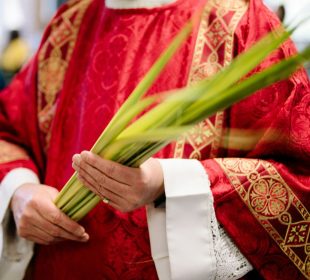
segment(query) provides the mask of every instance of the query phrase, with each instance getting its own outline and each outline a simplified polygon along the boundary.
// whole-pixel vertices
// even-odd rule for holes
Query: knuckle
[[[27,206],[31,208],[37,208],[38,207],[38,203],[34,197],[33,199],[29,201]]]
[[[82,152],[82,158],[84,161],[85,162],[89,164],[93,164],[97,161],[96,160],[93,156],[91,156],[87,153],[86,152]]]
[[[32,218],[31,212],[26,209],[23,214],[21,218],[21,219],[23,222],[23,223],[31,220]]]
[[[149,178],[146,176],[140,176],[137,182],[137,186],[141,188],[145,188],[144,187],[149,185]]]
[[[109,163],[106,167],[106,171],[107,175],[114,175],[115,173],[116,166],[112,163]]]
[[[55,212],[51,214],[50,218],[52,223],[57,224],[61,221],[61,213],[59,212]]]
[[[60,229],[56,228],[54,230],[53,228],[50,232],[50,234],[54,237],[58,237],[62,234],[61,233]]]
[[[87,160],[85,161],[92,165],[94,165],[98,164],[97,160],[94,156],[90,156],[87,154],[85,159]]]
[[[26,222],[25,224],[23,217],[19,222],[18,227],[17,228],[19,233],[21,233],[25,232],[26,228]]]
[[[79,170],[80,173],[83,173],[83,170],[87,168],[87,163],[86,165],[85,161],[81,161],[80,163]]]
[[[99,185],[100,187],[100,189],[104,189],[104,187],[107,183],[107,178],[104,176],[97,176],[96,181]]]

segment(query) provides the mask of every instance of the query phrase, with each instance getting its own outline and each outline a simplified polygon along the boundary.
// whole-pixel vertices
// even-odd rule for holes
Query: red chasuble
[[[151,89],[150,94],[184,86],[211,75],[230,63],[234,56],[250,47],[258,39],[280,23],[263,5],[261,1],[180,0],[160,8],[116,10],[105,7],[103,0],[70,1],[61,8],[45,32],[39,52],[0,96],[0,180],[12,169],[18,167],[27,167],[37,172],[43,183],[61,189],[72,174],[71,159],[74,154],[90,148],[119,107],[179,30],[198,9],[202,10],[202,20],[186,43],[177,54]],[[302,279],[310,276],[309,223],[310,191],[310,93],[308,80],[305,71],[301,70],[288,80],[277,84],[259,92],[229,109],[199,124],[185,136],[159,153],[157,157],[199,158],[210,176],[217,218],[240,249],[264,279]],[[90,242],[83,244],[68,241],[57,245],[36,247],[34,262],[34,279],[157,279],[155,267],[151,257],[145,210],[141,209],[129,214],[122,214],[101,203],[81,222],[90,235]],[[254,71],[260,70],[296,52],[292,42],[287,42]]]

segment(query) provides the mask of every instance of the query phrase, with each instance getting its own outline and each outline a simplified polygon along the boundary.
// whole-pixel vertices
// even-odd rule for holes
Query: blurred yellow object
[[[27,44],[20,38],[15,38],[17,39],[12,40],[3,52],[3,54],[1,60],[1,67],[4,71],[9,72],[17,72],[23,65],[26,61],[28,57],[29,50]]]

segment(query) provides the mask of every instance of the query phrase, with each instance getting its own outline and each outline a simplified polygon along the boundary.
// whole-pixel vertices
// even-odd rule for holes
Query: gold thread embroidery
[[[38,115],[40,130],[46,136],[47,147],[49,141],[51,124],[56,110],[56,98],[62,87],[67,69],[71,58],[80,28],[81,21],[91,1],[92,0],[84,0],[80,1],[69,1],[68,4],[69,8],[59,17],[54,20],[51,24],[51,33],[48,39],[42,47],[39,54],[38,86]]]
[[[18,146],[11,143],[5,142],[7,141],[0,140],[0,164],[11,162],[18,160],[27,160],[30,158],[29,157],[25,151],[26,150],[24,150]]]
[[[227,159],[216,159],[217,163],[221,166],[232,185],[254,216],[278,245],[281,249],[291,260],[306,278],[310,278],[310,245],[309,241],[310,231],[310,215],[307,209],[294,193],[271,163],[262,160],[250,159]],[[284,226],[285,230],[278,231]]]
[[[248,7],[248,2],[245,0],[233,0],[227,1],[213,0],[209,0],[204,9],[197,37],[192,64],[188,80],[188,84],[192,84],[202,79],[213,75],[230,63],[233,57],[233,47],[234,33],[241,19]],[[180,138],[175,145],[174,157],[179,158],[183,157],[186,143],[190,145],[193,150],[189,158],[201,159],[201,151],[208,146],[211,145],[210,157],[216,157],[219,148],[222,134],[224,116],[224,112],[218,112],[215,117],[214,125],[210,119],[204,121],[198,125],[186,135]],[[224,59],[219,58],[220,49],[224,47]],[[215,17],[210,24],[211,16]],[[232,17],[224,17],[232,13]]]

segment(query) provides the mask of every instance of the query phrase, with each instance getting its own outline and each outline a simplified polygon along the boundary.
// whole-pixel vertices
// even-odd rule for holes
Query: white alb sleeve
[[[156,267],[158,273],[159,279],[174,279],[178,280],[187,279],[239,279],[253,269],[249,263],[218,223],[215,216],[215,211],[213,205],[213,196],[210,187],[210,182],[205,170],[199,161],[195,160],[175,159],[165,159],[160,161],[164,174],[164,178],[166,197],[166,209],[160,208],[154,208],[152,204],[147,207],[148,222],[152,254]]]
[[[28,183],[39,183],[39,179],[35,173],[29,169],[23,168],[16,168],[8,173],[1,182],[0,187],[0,202],[1,200],[0,209],[0,280],[22,280],[24,276],[25,272],[33,254],[33,243],[17,236],[15,224],[11,211],[9,209],[9,205],[12,197],[17,188],[23,184]]]

